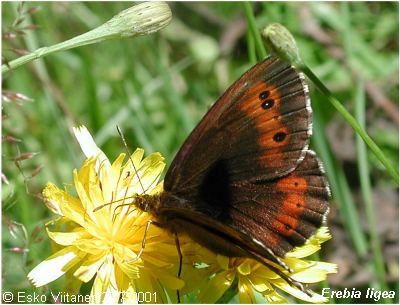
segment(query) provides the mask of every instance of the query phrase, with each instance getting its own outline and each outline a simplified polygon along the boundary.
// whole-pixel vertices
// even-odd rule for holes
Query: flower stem
[[[360,136],[356,136],[356,140],[358,167],[361,189],[367,218],[372,250],[374,259],[374,270],[380,287],[378,288],[383,291],[387,290],[385,268],[381,248],[381,243],[379,239],[379,236],[376,230],[376,224],[375,213],[372,198],[370,177],[366,147]],[[363,82],[359,81],[356,91],[355,102],[355,116],[362,127],[365,128],[365,94]],[[382,300],[387,303],[391,303],[389,299]]]
[[[263,43],[261,37],[257,28],[255,19],[253,13],[252,7],[250,3],[246,1],[242,3],[245,13],[246,16],[249,29],[255,40],[255,45],[260,57],[264,59],[267,55],[267,53],[263,45]]]
[[[397,171],[391,164],[386,157],[382,151],[356,120],[336,98],[332,94],[329,90],[319,79],[307,66],[303,64],[300,68],[307,76],[316,86],[328,99],[335,108],[359,135],[369,147],[371,150],[384,166],[388,172],[397,183],[399,183],[399,175]]]
[[[103,41],[108,39],[130,37],[141,35],[149,34],[159,30],[168,25],[172,17],[169,6],[163,2],[145,2],[127,9],[121,12],[102,25],[90,31],[66,41],[60,43],[49,47],[43,47],[33,52],[2,65],[1,72],[3,74],[22,65],[43,57],[49,54]]]

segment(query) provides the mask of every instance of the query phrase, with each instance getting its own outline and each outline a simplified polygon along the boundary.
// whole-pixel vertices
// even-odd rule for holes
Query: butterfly
[[[329,207],[330,192],[321,163],[314,152],[309,149],[309,141],[312,131],[312,114],[308,89],[303,76],[295,68],[276,57],[270,56],[247,71],[225,92],[209,110],[181,147],[166,174],[164,182],[164,191],[140,207],[152,214],[159,225],[175,233],[186,233],[194,240],[213,251],[231,257],[247,257],[255,259],[276,271],[291,284],[303,287],[271,265],[271,261],[288,269],[280,258],[297,246],[301,246],[325,223]]]

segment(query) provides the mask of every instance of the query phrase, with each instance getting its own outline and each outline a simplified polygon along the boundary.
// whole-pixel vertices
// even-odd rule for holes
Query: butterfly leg
[[[142,241],[142,246],[138,253],[136,257],[128,261],[124,261],[124,263],[131,263],[138,260],[142,254],[145,248],[147,234],[149,230],[151,224],[155,224],[155,225],[159,226],[159,223],[153,220],[148,220],[146,224],[144,235]]]
[[[181,251],[180,244],[178,236],[178,235],[175,231],[175,242],[179,257],[179,262],[178,275],[178,279],[181,276],[183,260],[183,256]],[[177,292],[177,302],[180,303],[180,294],[178,289]]]

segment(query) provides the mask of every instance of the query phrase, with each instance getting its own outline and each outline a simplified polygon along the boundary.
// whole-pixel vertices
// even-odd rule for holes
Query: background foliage
[[[113,160],[124,149],[114,125],[120,125],[131,148],[143,147],[147,153],[160,150],[169,164],[180,145],[209,107],[237,77],[254,63],[255,58],[251,52],[252,39],[248,32],[242,3],[181,3],[169,3],[174,14],[171,25],[159,33],[134,39],[113,40],[56,54],[3,75],[2,160],[2,201],[3,291],[36,291],[25,278],[28,272],[52,252],[43,225],[52,218],[41,199],[41,190],[49,180],[59,185],[72,183],[72,169],[80,166],[83,156],[72,134],[72,127],[84,123],[95,136],[96,142]],[[358,100],[366,113],[366,129],[394,165],[398,169],[398,48],[399,10],[397,2],[317,3],[302,3],[269,2],[252,4],[259,29],[272,22],[279,22],[288,28],[296,38],[304,61],[345,105],[353,114]],[[362,162],[353,131],[316,90],[311,86],[315,123],[313,143],[325,161],[333,191],[332,210],[329,221],[334,238],[324,248],[323,259],[339,264],[339,274],[329,277],[328,284],[334,289],[352,287],[364,291],[369,287],[398,290],[398,186],[368,150],[366,159]],[[60,42],[92,29],[131,5],[131,3],[68,3],[34,2],[22,6],[17,3],[2,3],[3,62],[11,60],[20,54]],[[379,249],[383,256],[384,277],[375,276],[377,260],[373,248],[373,231],[377,233]],[[364,205],[366,200],[371,200],[375,222],[369,217]],[[63,278],[50,287],[61,290]],[[342,300],[336,302],[363,302],[363,299]],[[359,178],[367,179],[367,190]]]

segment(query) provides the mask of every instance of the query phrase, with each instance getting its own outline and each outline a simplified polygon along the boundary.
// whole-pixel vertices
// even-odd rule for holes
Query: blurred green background
[[[61,187],[72,182],[72,170],[79,167],[84,158],[72,132],[72,127],[84,124],[94,136],[96,142],[112,160],[125,150],[115,126],[119,125],[125,134],[130,148],[143,147],[148,154],[157,150],[164,155],[168,165],[184,140],[210,106],[232,82],[255,62],[251,51],[253,40],[249,33],[242,3],[169,2],[174,19],[167,28],[158,33],[133,39],[113,40],[54,54],[3,75],[2,152],[2,267],[3,291],[38,291],[26,280],[26,274],[41,261],[50,255],[52,250],[43,225],[52,217],[41,199],[41,191],[49,180]],[[271,2],[251,3],[259,30],[271,22],[279,22],[288,28],[296,39],[305,62],[352,114],[358,100],[366,116],[366,129],[394,166],[398,169],[399,33],[399,8],[397,2],[303,2],[299,3]],[[323,248],[321,259],[339,264],[339,273],[328,278],[327,284],[333,289],[355,288],[364,291],[369,287],[398,291],[398,187],[370,151],[363,155],[362,143],[357,143],[352,129],[315,88],[310,85],[315,121],[312,143],[325,162],[333,193],[332,208],[328,221],[334,238]],[[95,28],[132,4],[125,2],[90,3],[76,2],[30,2],[23,4],[2,2],[2,61],[7,62],[28,51],[58,43]],[[352,303],[375,302],[361,298],[335,300]],[[63,278],[49,286],[61,290]],[[368,200],[374,210],[368,210]]]

